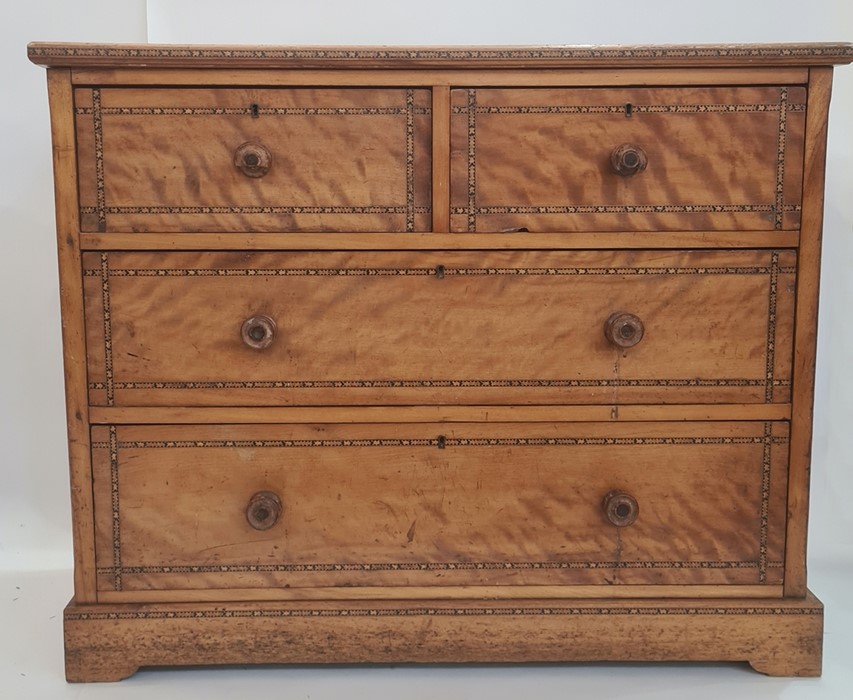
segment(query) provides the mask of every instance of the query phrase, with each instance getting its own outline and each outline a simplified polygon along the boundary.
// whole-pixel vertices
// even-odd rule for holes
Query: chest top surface
[[[647,66],[762,66],[843,64],[853,62],[853,43],[833,43],[726,44],[617,46],[596,45],[564,46],[435,46],[431,47],[347,46],[243,46],[103,44],[34,42],[28,45],[28,56],[34,63],[59,67],[125,66],[148,67],[192,66],[197,67],[286,67],[295,68],[322,67],[326,68],[367,67],[509,67],[532,63],[544,67],[606,67],[624,65]]]

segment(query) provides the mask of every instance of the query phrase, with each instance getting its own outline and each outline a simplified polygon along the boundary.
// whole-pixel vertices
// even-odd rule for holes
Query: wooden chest
[[[853,62],[853,45],[533,48],[263,48],[30,44],[30,59],[47,66],[54,150],[75,550],[75,596],[64,613],[68,680],[119,680],[144,665],[240,663],[625,660],[742,660],[769,674],[818,675],[821,664],[823,606],[806,588],[806,527],[826,129],[832,65]]]

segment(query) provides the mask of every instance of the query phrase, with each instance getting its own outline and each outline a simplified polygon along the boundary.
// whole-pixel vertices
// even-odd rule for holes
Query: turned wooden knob
[[[272,159],[269,150],[261,144],[254,142],[245,142],[236,149],[234,157],[234,164],[239,169],[248,177],[258,178],[263,176],[269,171]]]
[[[644,334],[644,325],[638,316],[627,312],[618,312],[611,315],[605,323],[604,330],[605,336],[610,343],[618,347],[624,348],[628,348],[633,346],[640,342]]]
[[[639,515],[639,506],[637,500],[629,494],[623,491],[610,491],[604,498],[602,505],[603,511],[606,518],[612,525],[619,527],[625,527],[634,523]]]
[[[274,526],[280,516],[282,509],[281,501],[276,493],[268,491],[262,491],[253,495],[246,510],[246,517],[249,524],[256,530],[266,530]]]
[[[276,330],[276,325],[274,320],[268,316],[264,315],[259,315],[248,318],[244,321],[241,328],[241,336],[243,341],[248,347],[259,350],[266,348],[271,344],[275,336]]]
[[[611,153],[611,164],[615,172],[622,176],[630,176],[641,172],[646,168],[648,160],[646,153],[641,147],[628,143],[617,146]]]

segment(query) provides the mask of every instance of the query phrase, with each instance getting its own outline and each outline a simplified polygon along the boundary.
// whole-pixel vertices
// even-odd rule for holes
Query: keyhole
[[[250,107],[250,111],[252,118],[258,118],[259,116],[259,105],[255,103],[252,103]]]

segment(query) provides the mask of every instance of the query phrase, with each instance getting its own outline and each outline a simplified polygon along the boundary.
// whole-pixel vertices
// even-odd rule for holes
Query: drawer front
[[[92,431],[98,578],[100,590],[333,586],[607,584],[779,584],[782,576],[786,495],[787,423],[688,423],[319,425],[97,426]],[[628,511],[606,498],[615,491],[630,505]],[[604,501],[616,515],[606,516]]]
[[[431,91],[420,89],[175,89],[89,88],[75,90],[80,190],[80,214],[82,231],[146,232],[215,231],[422,231],[430,229]]]
[[[451,230],[491,232],[523,227],[533,231],[781,230],[799,228],[806,93],[803,87],[528,89],[457,89],[452,92],[451,177]]]
[[[84,283],[91,402],[95,405],[256,405],[473,404],[789,402],[796,253],[792,251],[733,251],[570,251],[247,253],[84,253]]]

